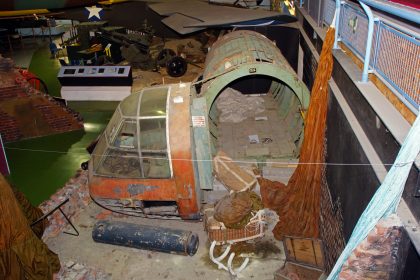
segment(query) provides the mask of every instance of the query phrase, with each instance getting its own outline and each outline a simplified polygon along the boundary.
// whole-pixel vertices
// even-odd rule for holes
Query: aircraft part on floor
[[[106,208],[116,212],[126,214],[132,216],[142,217],[147,218],[172,219],[180,219],[177,205],[174,202],[173,204],[167,203],[163,205],[149,206],[145,206],[142,200],[130,199],[101,199],[99,198],[94,201]]]
[[[172,218],[175,211],[184,219],[200,219],[200,204],[204,201],[205,193],[201,190],[213,190],[213,173],[212,160],[216,152],[215,147],[218,131],[217,119],[211,119],[213,102],[221,91],[230,84],[240,83],[247,79],[258,82],[257,75],[267,83],[262,98],[270,108],[267,115],[271,120],[265,124],[269,131],[278,118],[287,128],[287,133],[275,132],[277,134],[261,135],[261,140],[267,137],[279,142],[264,144],[263,150],[279,159],[283,156],[298,156],[303,128],[303,116],[301,112],[305,112],[309,101],[309,92],[273,43],[261,34],[251,31],[235,31],[226,35],[214,44],[207,58],[203,79],[193,83],[169,84],[147,88],[132,94],[121,102],[96,146],[89,163],[89,188],[91,196],[96,202],[110,209],[132,215],[149,216],[144,211],[151,206],[157,206],[163,216]],[[262,156],[257,146],[257,151],[246,156],[254,157]],[[252,118],[253,129],[263,124]],[[168,206],[175,207],[171,213],[159,206]],[[196,93],[198,83],[202,84],[201,91]],[[249,188],[256,179],[246,182]],[[251,143],[253,148],[259,144]],[[267,147],[272,144],[272,151]],[[152,215],[160,215],[154,211]]]
[[[292,148],[290,153],[282,153],[289,158],[298,156],[303,137],[303,117],[308,107],[310,95],[305,85],[298,77],[274,43],[261,34],[253,31],[245,30],[239,30],[227,34],[214,43],[206,58],[204,73],[195,84],[197,97],[193,99],[192,110],[192,118],[203,116],[208,127],[193,126],[194,139],[196,144],[196,153],[200,184],[200,189],[212,189],[212,178],[213,170],[211,162],[218,149],[217,137],[222,137],[215,132],[223,126],[219,121],[218,127],[213,126],[216,117],[214,104],[223,90],[229,87],[234,89],[238,86],[245,90],[252,90],[248,93],[267,94],[262,98],[267,97],[275,107],[271,111],[273,119],[278,118],[284,121],[292,140]],[[265,89],[261,89],[261,81],[265,81],[268,85]],[[235,155],[229,155],[237,159],[244,159]],[[266,156],[267,149],[263,149],[266,153],[260,157]],[[252,156],[249,148],[250,155],[245,154],[245,156]],[[237,154],[244,154],[242,150]],[[289,142],[284,145],[289,147]],[[274,135],[269,136],[272,140]],[[280,158],[282,154],[275,157]],[[277,140],[281,139],[277,135]]]
[[[200,92],[206,99],[209,108],[217,96],[227,85],[238,79],[249,76],[262,75],[279,80],[288,86],[298,99],[301,104],[301,109],[305,112],[309,104],[309,92],[304,83],[300,81],[295,72],[273,42],[258,32],[246,30],[240,30],[227,34],[213,44],[211,49],[206,58],[203,76],[201,81],[202,87]]]
[[[161,215],[172,219],[176,213],[184,219],[200,219],[198,197],[195,188],[195,179],[191,147],[190,114],[190,84],[180,84],[166,85],[143,89],[141,92],[131,94],[128,98],[121,102],[95,148],[89,163],[89,187],[92,198],[102,205],[115,211],[138,216],[146,216]],[[151,202],[157,205],[146,205]]]
[[[179,56],[176,56],[172,58],[167,62],[166,67],[168,74],[173,77],[178,77],[182,76],[186,73],[187,69],[187,62],[183,58]]]
[[[157,58],[157,64],[161,67],[163,67],[167,65],[168,61],[172,58],[176,56],[176,53],[172,49],[166,48],[162,50],[161,50],[158,55]]]
[[[94,226],[92,233],[92,237],[94,241],[102,243],[131,247],[146,250],[158,251],[168,253],[173,253],[192,256],[197,252],[199,242],[198,235],[189,231],[152,226],[134,224],[125,222],[113,221],[99,221]]]

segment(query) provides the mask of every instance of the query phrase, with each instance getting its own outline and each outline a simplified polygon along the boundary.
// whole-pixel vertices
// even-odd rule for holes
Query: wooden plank
[[[284,242],[286,251],[286,256],[287,260],[295,261],[296,259],[295,252],[293,246],[292,240],[289,238],[285,238]]]
[[[284,242],[285,247],[286,251],[286,260],[289,261],[321,268],[325,267],[324,266],[322,246],[322,242],[317,239],[302,238],[290,237],[285,237]]]
[[[302,265],[296,264],[290,262],[286,262],[285,266],[281,269],[275,273],[274,278],[276,280],[293,280],[297,279],[302,280],[311,280],[318,279],[322,275],[323,271],[315,268]]]

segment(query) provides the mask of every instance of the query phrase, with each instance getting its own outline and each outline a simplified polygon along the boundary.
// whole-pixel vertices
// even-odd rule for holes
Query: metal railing
[[[380,18],[375,18],[372,42],[369,63],[369,72],[374,72],[378,76],[389,84],[391,89],[401,101],[405,103],[418,116],[420,103],[420,35],[412,30],[399,26],[397,22],[392,22],[386,19]],[[339,40],[343,43],[350,49],[363,61],[366,53],[366,47],[368,36],[368,18],[365,12],[358,6],[353,3],[342,1],[341,4],[339,20]],[[317,22],[319,26],[326,25],[330,25],[333,19],[336,8],[336,1],[332,0],[307,0],[302,4],[302,8]],[[314,8],[316,3],[319,9]]]

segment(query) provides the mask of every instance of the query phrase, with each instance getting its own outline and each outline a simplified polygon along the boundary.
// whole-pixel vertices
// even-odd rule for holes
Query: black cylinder
[[[96,222],[92,232],[92,237],[94,241],[109,244],[131,247],[147,250],[158,251],[168,253],[173,253],[193,256],[197,251],[199,243],[198,235],[190,231],[186,231],[153,226],[141,225],[123,222],[113,221],[104,221]]]

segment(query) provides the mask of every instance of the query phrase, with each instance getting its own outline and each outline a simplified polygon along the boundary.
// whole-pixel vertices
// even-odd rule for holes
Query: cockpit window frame
[[[104,131],[103,135],[101,137],[105,137],[106,146],[101,157],[100,162],[94,164],[93,174],[96,176],[100,176],[124,179],[169,179],[173,178],[173,168],[171,158],[170,140],[169,131],[169,105],[171,90],[169,86],[161,86],[152,88],[155,90],[161,88],[166,89],[166,110],[165,115],[157,116],[140,116],[141,110],[142,99],[145,94],[153,94],[153,90],[147,89],[142,90],[139,94],[137,105],[137,116],[125,116],[122,111],[121,104],[119,104],[111,120],[114,119],[114,115],[118,113],[119,119],[112,129],[113,133],[109,133],[108,126]],[[140,124],[141,120],[146,120],[148,119],[165,119],[166,156],[164,159],[168,161],[169,165],[169,177],[147,177],[145,173],[144,158],[144,152],[141,148],[141,140],[140,133],[141,129]],[[125,176],[120,174],[115,174],[112,176],[98,172],[102,164],[104,164],[104,160],[111,150],[117,151],[121,150],[122,151],[126,149],[121,147],[116,147],[113,145],[120,132],[123,125],[128,122],[134,122],[136,123],[136,133],[135,137],[137,141],[136,151],[140,162],[140,177]],[[162,150],[156,150],[156,154],[164,154]],[[147,150],[147,154],[153,153],[154,151]],[[158,160],[163,158],[155,158]]]

